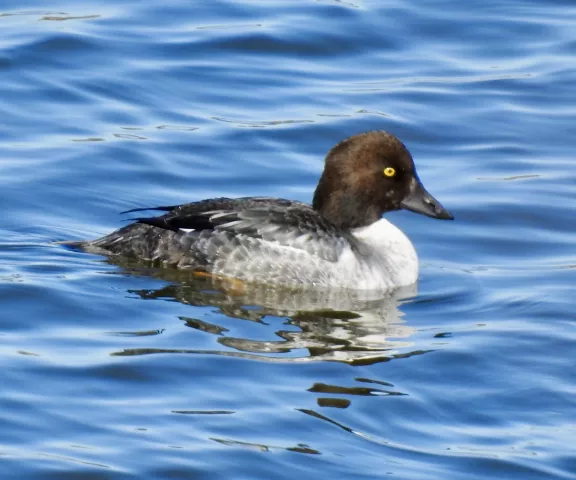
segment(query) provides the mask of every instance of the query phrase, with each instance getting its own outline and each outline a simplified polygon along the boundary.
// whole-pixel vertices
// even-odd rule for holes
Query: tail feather
[[[60,245],[74,249],[81,249],[85,247],[87,242],[85,241],[56,241],[51,243],[55,245]]]

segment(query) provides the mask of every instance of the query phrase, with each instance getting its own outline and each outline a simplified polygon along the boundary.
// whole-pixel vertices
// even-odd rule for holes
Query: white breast
[[[410,285],[416,282],[418,277],[418,259],[414,248],[411,242],[401,230],[385,219],[381,219],[372,225],[354,230],[353,235],[360,241],[360,253],[350,252],[343,255],[339,263],[347,263],[355,272],[356,288],[368,289],[387,288]]]

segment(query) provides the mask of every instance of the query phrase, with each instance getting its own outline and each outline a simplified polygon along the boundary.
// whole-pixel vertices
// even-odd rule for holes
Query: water
[[[0,14],[0,122],[2,215],[0,249],[0,477],[24,479],[314,479],[319,477],[349,479],[576,479],[575,433],[574,204],[575,6],[569,1],[509,0],[504,2],[254,1],[187,2],[182,0],[47,2],[4,0]],[[320,297],[272,296],[261,290],[227,295],[185,275],[109,263],[101,257],[66,250],[52,241],[97,237],[124,224],[117,212],[144,205],[171,204],[214,196],[270,195],[310,201],[327,150],[341,138],[369,129],[388,129],[410,147],[425,185],[456,217],[456,222],[439,222],[404,211],[389,215],[415,242],[422,264],[418,295],[370,300],[343,298],[327,303]]]

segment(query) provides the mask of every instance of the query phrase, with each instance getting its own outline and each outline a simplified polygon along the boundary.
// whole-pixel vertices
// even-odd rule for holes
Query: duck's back
[[[213,199],[177,206],[154,208],[168,213],[155,217],[137,218],[136,222],[97,240],[75,244],[86,251],[151,261],[174,267],[204,271],[214,274],[244,280],[289,285],[313,284],[324,285],[334,284],[334,278],[342,272],[337,272],[338,260],[344,252],[352,249],[350,242],[351,236],[339,230],[325,219],[308,204],[288,200],[250,197],[238,199]]]

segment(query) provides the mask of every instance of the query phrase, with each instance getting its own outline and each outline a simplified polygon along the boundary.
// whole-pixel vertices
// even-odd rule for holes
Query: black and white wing
[[[239,239],[243,237],[301,250],[327,261],[336,262],[344,248],[350,247],[353,241],[352,237],[335,226],[307,204],[287,200],[251,197],[238,199],[214,199],[177,206],[156,208],[169,212],[161,216],[135,219],[139,223],[154,226],[174,232],[202,231],[211,230],[216,234],[226,232]]]

